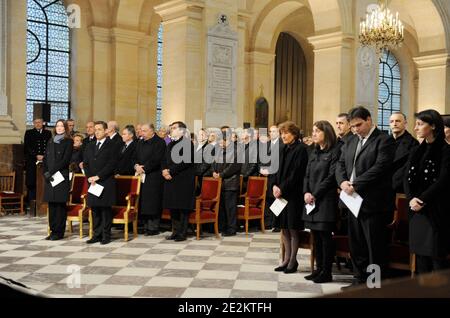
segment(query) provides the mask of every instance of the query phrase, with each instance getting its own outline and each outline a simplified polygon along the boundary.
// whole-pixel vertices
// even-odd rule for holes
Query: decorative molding
[[[354,40],[354,35],[346,34],[342,32],[332,32],[334,33],[329,33],[321,35],[308,37],[308,41],[313,47],[315,52],[323,50],[339,48],[351,48],[353,44]]]
[[[163,25],[184,21],[189,18],[199,20],[203,20],[203,10],[205,6],[204,0],[173,0],[154,7],[155,13],[161,16]]]
[[[143,38],[145,37],[145,33],[123,29],[118,28],[115,28],[111,29],[111,37],[113,42],[126,43],[131,44],[138,45]]]
[[[89,33],[94,41],[110,43],[111,41],[111,33],[110,29],[104,28],[102,27],[92,26],[88,28]]]
[[[248,64],[256,64],[269,65],[273,63],[275,59],[276,55],[275,54],[262,52],[257,51],[253,51],[251,52],[246,52],[245,57],[245,63]]]
[[[442,54],[435,54],[426,56],[422,56],[413,58],[413,59],[419,70],[424,69],[438,68],[447,67],[450,59],[450,55],[446,53]]]
[[[236,40],[238,39],[238,33],[231,29],[229,24],[228,17],[224,14],[220,14],[218,19],[218,23],[214,26],[208,30],[208,36],[212,36],[221,38],[225,39]],[[225,19],[225,21],[221,21],[220,19]]]

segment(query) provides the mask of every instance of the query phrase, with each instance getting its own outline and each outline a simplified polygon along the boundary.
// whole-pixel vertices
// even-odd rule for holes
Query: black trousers
[[[66,202],[62,203],[48,202],[49,216],[49,223],[51,235],[59,238],[63,238],[64,236],[66,225],[67,216],[66,207]]]
[[[445,270],[449,268],[449,261],[444,258],[435,258],[428,256],[426,256],[416,255],[416,270],[418,274],[424,274],[432,272],[437,271]]]
[[[111,230],[113,215],[111,207],[91,207],[93,216],[93,223],[94,229],[93,237],[104,240],[111,240]]]
[[[159,231],[160,219],[160,215],[151,216],[149,215],[144,215],[143,218],[145,220],[144,223],[144,229],[147,231]]]
[[[237,233],[237,213],[238,195],[238,191],[222,191],[221,196],[220,206],[219,213],[219,228],[221,232]]]
[[[388,248],[388,230],[387,226],[392,220],[392,213],[381,212],[368,215],[360,213],[357,219],[350,211],[348,219],[349,221],[348,225],[350,252],[354,270],[355,278],[361,282],[365,282],[371,273],[367,273],[367,267],[372,264],[376,264],[380,266],[381,272],[381,277],[384,278],[388,276],[387,272]]]
[[[316,257],[317,269],[320,269],[328,273],[332,273],[332,265],[335,253],[335,249],[334,244],[332,237],[332,232],[328,231],[316,231],[312,231],[314,239],[314,245]]]
[[[170,210],[171,214],[171,217],[174,235],[178,237],[185,238],[187,237],[187,231],[189,223],[188,224],[190,211],[192,210],[172,209]]]
[[[266,200],[264,212],[264,221],[266,228],[272,228],[274,225],[275,218],[275,214],[270,210],[270,206],[272,205],[275,200],[273,196],[268,196],[268,194],[266,194]]]

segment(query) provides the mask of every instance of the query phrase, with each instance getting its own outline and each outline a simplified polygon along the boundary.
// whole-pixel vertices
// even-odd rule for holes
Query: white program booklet
[[[363,200],[363,199],[359,194],[355,192],[352,195],[348,195],[345,191],[341,191],[340,194],[340,198],[342,201],[357,219],[362,204]]]
[[[305,206],[306,210],[306,214],[309,215],[315,208],[315,203],[311,204],[306,204]]]
[[[276,199],[272,205],[271,205],[270,209],[277,217],[281,213],[286,206],[288,202],[288,201],[282,198],[280,199]]]
[[[91,185],[88,190],[89,193],[98,197],[102,194],[104,187],[101,185],[97,183],[94,184],[96,185]]]
[[[73,177],[73,172],[69,172],[69,180],[71,181]]]
[[[135,173],[135,176],[140,176],[141,183],[143,183],[144,185],[145,181],[146,175],[145,173],[141,174]]]
[[[62,175],[59,170],[58,172],[57,172],[52,176],[53,180],[53,181],[50,182],[52,186],[53,187],[57,186],[59,184],[63,181],[65,180],[63,175]]]

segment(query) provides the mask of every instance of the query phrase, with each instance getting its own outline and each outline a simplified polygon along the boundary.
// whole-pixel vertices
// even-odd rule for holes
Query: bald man
[[[390,127],[392,135],[395,140],[396,148],[393,169],[393,180],[392,184],[393,188],[396,193],[404,193],[403,184],[404,179],[405,175],[406,164],[408,160],[409,155],[414,148],[418,146],[418,141],[406,130],[407,122],[406,115],[400,112],[396,112],[391,115],[390,120]]]

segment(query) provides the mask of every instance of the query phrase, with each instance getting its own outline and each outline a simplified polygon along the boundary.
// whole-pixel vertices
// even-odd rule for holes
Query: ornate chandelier
[[[371,46],[376,49],[377,53],[381,53],[383,50],[394,49],[400,46],[404,40],[404,26],[399,18],[398,11],[394,16],[388,8],[387,0],[383,1],[379,1],[379,5],[374,5],[372,9],[368,8],[371,12],[366,14],[366,19],[360,23],[360,28],[359,41],[364,46]]]

